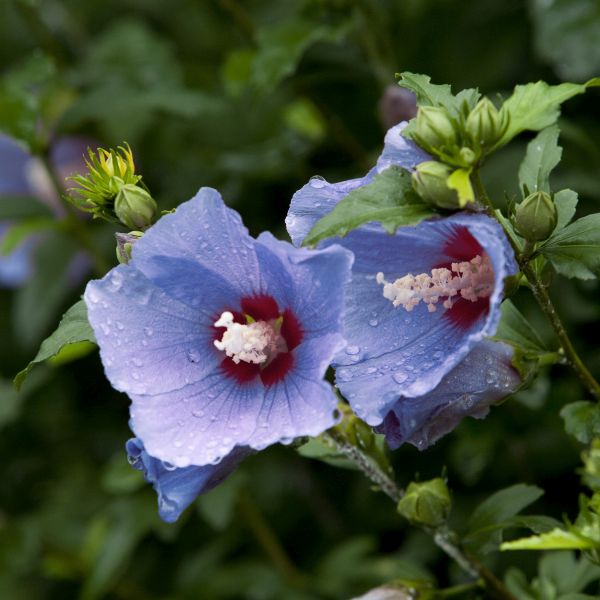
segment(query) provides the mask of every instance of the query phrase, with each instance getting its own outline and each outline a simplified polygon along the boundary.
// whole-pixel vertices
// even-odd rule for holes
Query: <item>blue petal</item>
[[[259,379],[241,384],[216,370],[202,379],[181,389],[162,394],[146,395],[129,394],[132,400],[131,413],[131,427],[135,434],[143,441],[149,453],[178,467],[186,467],[190,465],[205,465],[218,463],[237,446],[252,446],[252,436],[259,426],[259,418],[264,402],[265,389]],[[274,442],[278,441],[279,431],[274,426],[271,430]]]
[[[224,281],[222,286],[215,276],[210,276],[210,284],[196,291],[202,302],[194,310],[168,295],[131,266],[121,265],[110,272],[101,280],[89,282],[84,296],[88,310],[88,317],[96,335],[107,377],[115,388],[131,394],[155,394],[179,389],[198,381],[216,369],[221,359],[220,353],[214,348],[212,327],[215,313],[220,307],[226,306],[229,299],[229,288]]]
[[[515,391],[521,385],[521,379],[511,364],[513,349],[509,346],[500,342],[484,341],[479,344],[451,371],[442,380],[438,386],[426,395],[416,398],[401,398],[395,404],[384,420],[379,430],[385,434],[388,445],[394,449],[407,441],[420,449],[424,449],[455,428],[464,417],[469,416],[480,419],[488,414],[490,406]]]
[[[413,170],[419,163],[431,160],[431,156],[424,151],[411,141],[405,138],[401,134],[402,130],[409,124],[406,122],[401,122],[388,130],[385,136],[384,143],[384,149],[377,162],[377,172],[381,172],[391,166],[399,166],[408,170]]]
[[[364,177],[336,183],[330,183],[319,177],[314,177],[293,196],[286,219],[286,227],[294,245],[300,246],[303,240],[316,222],[330,212],[336,204],[340,201],[351,191],[369,183],[374,175],[383,171],[391,166],[398,166],[411,171],[420,162],[430,160],[430,156],[424,152],[412,142],[402,137],[401,132],[408,123],[404,122],[393,127],[387,132],[383,151],[377,162],[377,166]]]
[[[499,308],[503,295],[504,277],[516,273],[517,269],[512,250],[499,224],[488,216],[458,214],[447,218],[423,222],[416,226],[400,228],[392,238],[382,230],[377,234],[370,230],[357,230],[340,242],[356,255],[352,282],[348,287],[344,329],[348,347],[336,357],[336,383],[359,416],[372,425],[379,424],[398,398],[422,396],[437,386],[441,379],[469,353],[473,347],[485,337],[494,335],[500,316]],[[429,272],[433,267],[453,260],[443,248],[459,227],[465,227],[489,255],[494,269],[495,281],[488,312],[466,328],[457,328],[441,309],[431,314],[422,302],[410,313],[395,307],[383,297],[382,287],[375,282],[375,274],[382,270],[389,282],[409,273]]]
[[[340,332],[342,328],[342,317],[344,305],[343,289],[350,279],[350,271],[353,261],[353,254],[339,245],[334,245],[322,250],[299,249],[276,239],[269,233],[263,233],[258,238],[256,248],[260,263],[265,292],[271,294],[278,302],[280,308],[290,308],[302,325],[306,339]]]
[[[175,468],[170,465],[151,456],[147,453],[140,439],[132,438],[125,444],[130,464],[135,468],[143,472],[145,479],[153,485],[158,497],[159,515],[165,521],[170,523],[176,521],[184,510],[201,494],[208,492],[226,479],[251,452],[243,448],[239,448],[224,458],[219,464],[200,467]]]
[[[317,221],[330,212],[338,202],[342,200],[349,192],[369,183],[369,177],[355,179],[332,184],[319,177],[313,177],[309,182],[294,194],[285,221],[287,230],[294,245],[299,246]]]
[[[238,296],[250,295],[260,288],[260,277],[259,268],[254,249],[254,240],[250,237],[237,212],[226,207],[219,193],[211,188],[201,188],[193,199],[180,205],[174,213],[163,216],[133,247],[133,258],[131,264],[141,271],[151,280],[155,277],[156,257],[165,257],[190,261],[219,276],[224,277],[231,286],[238,290]],[[158,278],[165,274],[161,269]]]

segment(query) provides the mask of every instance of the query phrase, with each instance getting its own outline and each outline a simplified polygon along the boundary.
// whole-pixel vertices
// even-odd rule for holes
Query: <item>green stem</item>
[[[476,167],[473,171],[471,175],[471,180],[473,184],[476,195],[477,200],[486,208],[488,213],[492,216],[494,215],[494,207],[486,191],[480,176],[480,170]]]
[[[256,505],[248,493],[243,489],[239,495],[238,503],[239,509],[259,544],[274,565],[287,582],[297,585],[302,582],[303,576],[293,563],[279,541],[258,509]]]
[[[39,157],[43,164],[49,176],[56,194],[58,198],[62,201],[66,211],[66,215],[63,220],[63,225],[66,231],[72,235],[77,240],[80,245],[90,256],[94,263],[94,271],[97,276],[102,276],[112,267],[98,250],[85,225],[77,216],[76,210],[69,202],[64,199],[64,189],[49,159],[47,150],[40,153]]]
[[[553,328],[556,334],[567,362],[573,369],[592,396],[600,401],[600,385],[587,368],[579,356],[572,343],[552,302],[547,287],[538,274],[532,267],[529,259],[535,250],[531,242],[526,242],[522,250],[512,239],[510,232],[506,232],[508,239],[512,246],[521,270],[528,280],[529,286],[538,304]],[[475,169],[472,175],[472,179],[478,199],[488,210],[489,215],[496,218],[494,208],[487,194],[480,177],[479,169]]]
[[[596,399],[600,401],[600,385],[587,368],[579,356],[573,345],[551,300],[547,287],[530,265],[530,263],[521,263],[521,268],[528,280],[533,294],[540,307],[552,326],[559,340],[567,362],[571,366],[587,389]]]
[[[515,600],[500,580],[476,559],[465,552],[457,542],[455,534],[446,528],[439,528],[435,530],[423,526],[425,531],[431,534],[436,545],[459,565],[469,576],[480,578],[485,586],[490,598],[497,600]],[[404,490],[395,483],[394,479],[384,472],[378,464],[358,447],[351,444],[333,431],[329,431],[322,435],[341,453],[356,464],[359,469],[379,488],[396,503],[403,497]]]
[[[341,453],[357,465],[357,466],[365,475],[393,501],[396,503],[402,498],[404,492],[386,472],[370,457],[361,451],[357,446],[353,445],[331,430],[321,435],[327,440]]]

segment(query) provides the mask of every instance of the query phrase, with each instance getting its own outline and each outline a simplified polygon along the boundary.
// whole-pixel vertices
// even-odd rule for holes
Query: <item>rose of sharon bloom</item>
[[[142,443],[138,438],[133,438],[127,441],[126,448],[129,462],[134,468],[143,472],[146,480],[152,484],[157,494],[159,515],[166,522],[175,522],[184,510],[201,494],[209,491],[218,485],[231,474],[250,452],[247,448],[236,448],[216,465],[198,466],[190,466],[182,468],[178,468],[152,457],[146,452]]]
[[[102,280],[90,282],[84,295],[107,377],[115,388],[128,394],[131,400],[131,427],[149,455],[178,468],[217,464],[235,448],[258,450],[277,442],[290,443],[295,437],[318,435],[336,422],[336,396],[323,377],[332,357],[346,345],[341,333],[344,283],[348,282],[353,255],[338,245],[319,251],[300,250],[265,233],[253,240],[236,212],[226,207],[217,191],[203,187],[194,198],[159,220],[133,247],[132,260],[111,270]]]
[[[510,363],[512,352],[507,345],[483,341],[495,333],[499,322],[504,278],[518,272],[513,253],[500,224],[485,215],[459,213],[449,217],[427,220],[413,227],[402,227],[392,237],[378,224],[370,222],[337,241],[355,254],[351,283],[347,288],[344,323],[347,347],[335,357],[336,383],[356,413],[371,425],[382,426],[392,447],[408,440],[422,449],[450,430],[466,415],[483,417],[491,404],[518,388],[520,380]],[[372,172],[364,178],[336,184],[312,181],[296,193],[292,200],[286,223],[294,244],[300,244],[312,226],[351,190],[370,182]],[[393,165],[411,169],[423,159],[423,151],[399,135],[405,123],[391,129],[386,136],[386,146],[375,170],[380,172]],[[331,240],[320,245],[326,248]]]

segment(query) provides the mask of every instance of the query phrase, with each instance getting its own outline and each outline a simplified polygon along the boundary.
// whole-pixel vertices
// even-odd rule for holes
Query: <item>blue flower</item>
[[[179,468],[217,464],[239,446],[256,451],[276,442],[288,443],[298,436],[317,435],[336,422],[336,397],[330,385],[321,380],[332,358],[346,344],[341,334],[344,284],[348,281],[353,255],[337,245],[320,251],[300,250],[265,233],[256,240],[250,237],[236,212],[226,207],[217,191],[203,187],[196,196],[150,228],[134,246],[132,260],[111,270],[102,280],[89,282],[84,296],[107,376],[115,388],[128,394],[131,400],[131,427],[149,455]]]
[[[132,438],[126,442],[126,449],[130,464],[136,469],[142,471],[146,480],[153,485],[158,497],[158,504],[159,516],[165,521],[170,523],[176,521],[184,510],[201,494],[209,491],[226,479],[251,452],[245,448],[236,448],[217,465],[193,466],[178,468],[152,457],[146,452],[142,443],[138,438]]]
[[[498,325],[505,277],[517,273],[513,252],[500,225],[486,215],[459,213],[449,217],[430,219],[412,227],[401,227],[392,237],[378,224],[370,222],[337,241],[353,252],[355,259],[346,297],[344,324],[347,347],[335,357],[336,383],[356,413],[370,425],[379,426],[386,420],[393,446],[399,440],[418,441],[421,448],[440,436],[427,431],[448,431],[464,414],[476,414],[499,395],[494,383],[477,390],[472,388],[479,381],[472,372],[479,363],[480,352],[465,360],[488,337],[494,335]],[[364,178],[336,184],[310,182],[293,197],[286,222],[294,243],[299,244],[314,224],[351,190],[370,181],[372,172]],[[395,165],[409,170],[424,159],[421,150],[400,136],[402,124],[387,132],[385,149],[378,162],[376,172]],[[486,378],[510,380],[508,387],[501,386],[505,396],[518,385],[516,372],[508,376],[498,360],[496,373],[493,360]],[[462,391],[452,384],[457,371],[467,387]],[[511,352],[503,346],[485,354],[487,358]],[[463,410],[460,404],[462,396],[469,397],[470,408]]]

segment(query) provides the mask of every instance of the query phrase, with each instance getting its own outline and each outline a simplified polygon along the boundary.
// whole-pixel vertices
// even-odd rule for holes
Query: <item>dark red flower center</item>
[[[242,298],[238,309],[225,309],[232,313],[234,322],[241,324],[256,322],[270,323],[277,331],[280,338],[279,351],[269,356],[267,360],[261,364],[242,360],[236,361],[228,355],[221,361],[221,368],[225,375],[234,379],[239,383],[247,383],[259,377],[265,386],[270,386],[282,380],[294,366],[294,350],[301,342],[303,338],[302,328],[295,314],[288,308],[282,311],[273,297],[265,294],[259,294]],[[226,327],[214,327],[214,340],[222,340]]]
[[[451,260],[440,264],[434,268],[450,268],[452,262],[471,261],[474,257],[487,255],[481,245],[465,226],[456,226],[446,241],[443,247],[443,252]],[[444,318],[448,319],[454,326],[464,330],[470,329],[475,323],[488,314],[490,306],[489,296],[480,298],[473,302],[459,297],[450,309],[444,311]]]

